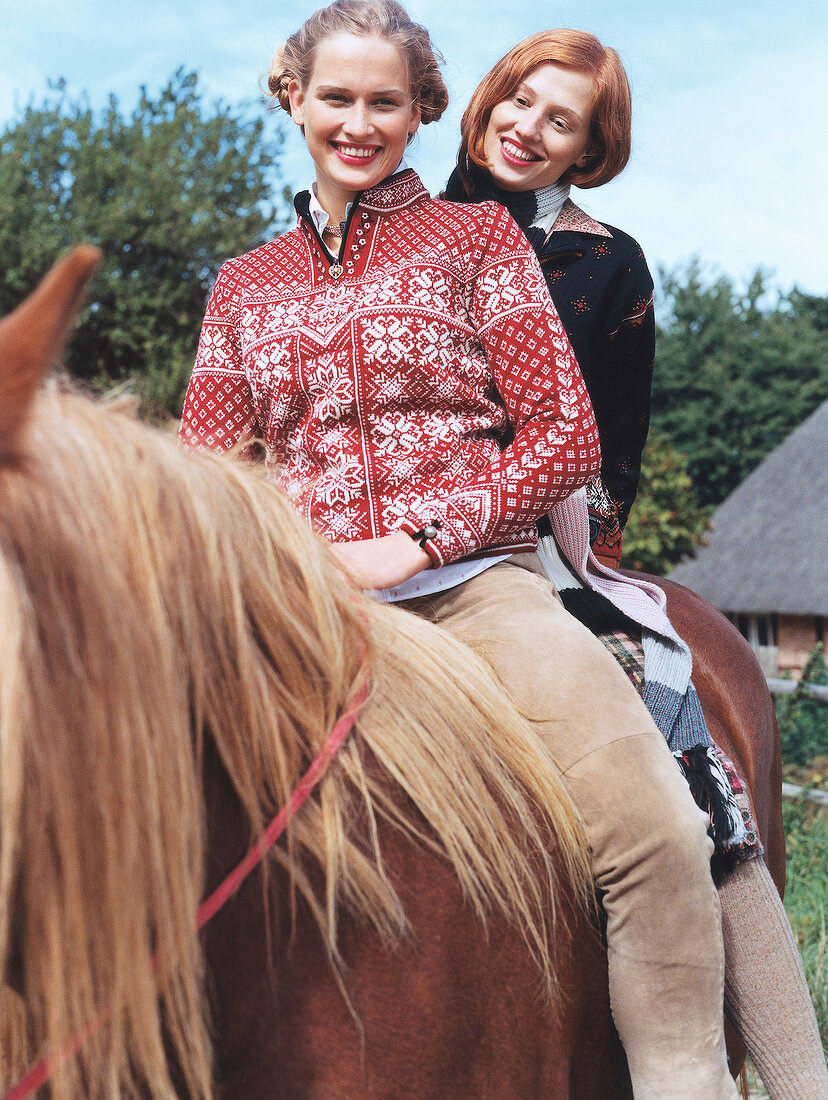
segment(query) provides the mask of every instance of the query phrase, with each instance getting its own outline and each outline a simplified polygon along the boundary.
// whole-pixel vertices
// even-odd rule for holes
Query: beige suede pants
[[[709,867],[711,848],[705,815],[697,808],[662,735],[613,657],[563,606],[534,554],[521,554],[499,564],[452,590],[404,602],[401,606],[436,623],[486,658],[522,713],[529,718],[564,775],[585,824],[597,887],[602,891],[607,920],[610,993],[613,1016],[626,1051],[636,1100],[714,1100],[738,1096],[727,1069],[723,1032],[723,950],[719,906]]]

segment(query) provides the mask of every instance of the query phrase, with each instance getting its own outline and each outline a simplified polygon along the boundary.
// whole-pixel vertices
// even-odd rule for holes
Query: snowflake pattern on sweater
[[[261,439],[275,477],[310,524],[332,542],[376,538],[400,529],[410,533],[438,518],[443,526],[427,547],[435,566],[473,554],[534,547],[534,519],[587,481],[601,463],[597,430],[583,380],[531,249],[511,217],[493,202],[467,207],[431,200],[414,172],[409,170],[358,196],[348,222],[339,276],[306,218],[287,234],[223,265],[209,301],[182,418],[183,443],[226,451],[251,436]]]

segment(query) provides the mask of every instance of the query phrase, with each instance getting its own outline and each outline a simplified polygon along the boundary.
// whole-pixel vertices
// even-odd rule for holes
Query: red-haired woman
[[[648,432],[655,341],[653,282],[639,244],[624,232],[594,220],[569,199],[570,186],[597,187],[618,175],[629,161],[631,140],[631,99],[626,74],[616,52],[603,46],[591,33],[573,30],[553,30],[536,33],[515,46],[482,80],[462,117],[459,163],[448,184],[445,197],[455,201],[494,199],[506,205],[536,249],[551,295],[568,334],[586,382],[599,425],[602,451],[601,477],[590,484],[591,540],[596,557],[615,567],[620,563],[622,531],[638,488],[641,456]]]
[[[792,933],[766,867],[743,799],[745,822],[733,810],[741,786],[729,762],[712,745],[692,682],[690,653],[669,624],[661,591],[641,582],[634,585],[609,569],[620,562],[622,530],[638,487],[641,453],[647,436],[655,342],[652,280],[639,244],[621,230],[594,220],[569,199],[570,185],[593,188],[614,178],[628,163],[631,141],[631,100],[627,77],[618,55],[587,32],[563,29],[535,33],[510,50],[482,80],[462,118],[459,162],[447,186],[446,197],[459,202],[499,201],[512,213],[537,254],[552,299],[568,333],[591,396],[601,439],[601,473],[584,491],[558,506],[540,521],[540,556],[566,607],[617,653],[686,773],[708,775],[696,797],[711,805],[711,833],[716,843],[726,949],[726,1008],[756,1063],[772,1097],[828,1096],[828,1081],[815,1018]],[[587,511],[592,549],[584,536]]]

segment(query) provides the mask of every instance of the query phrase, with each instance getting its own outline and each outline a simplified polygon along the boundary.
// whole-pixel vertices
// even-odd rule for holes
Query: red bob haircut
[[[528,74],[543,64],[554,63],[583,73],[592,78],[595,90],[592,113],[589,158],[583,167],[571,167],[561,179],[582,188],[596,187],[611,180],[623,170],[629,160],[631,145],[631,99],[628,79],[617,52],[604,46],[590,33],[572,29],[554,29],[535,33],[514,46],[486,75],[474,93],[461,121],[461,143],[458,159],[460,173],[468,190],[467,157],[482,167],[487,167],[484,151],[484,140],[492,110],[497,104],[510,97]]]

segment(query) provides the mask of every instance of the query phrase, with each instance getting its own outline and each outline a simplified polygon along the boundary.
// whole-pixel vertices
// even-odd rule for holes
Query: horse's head
[[[0,478],[0,487],[9,487],[9,470],[19,468],[25,449],[25,434],[32,416],[36,394],[46,372],[59,358],[87,286],[101,257],[98,250],[86,245],[75,250],[56,264],[34,293],[0,323]],[[14,734],[13,702],[18,702],[10,677],[21,627],[10,591],[10,576],[0,567],[0,670],[0,757],[0,774],[2,778],[2,842],[0,846],[0,891],[6,900],[15,882],[14,849],[8,840],[15,836],[22,795],[22,772],[23,756]],[[11,941],[12,906],[4,905],[0,913],[0,953],[12,948],[11,955],[2,954],[6,972],[16,986],[22,984],[19,943]]]
[[[152,1095],[173,1095],[166,1059],[171,1046],[193,1096],[209,1094],[209,1044],[203,1019],[198,941],[193,933],[196,908],[203,895],[204,835],[200,753],[203,736],[209,731],[253,828],[289,792],[298,770],[330,728],[359,674],[365,649],[356,608],[317,541],[278,492],[250,471],[216,456],[184,454],[170,434],[152,430],[124,410],[124,401],[91,401],[60,382],[40,385],[61,352],[99,254],[81,247],[57,264],[37,290],[0,325],[0,972],[20,987],[33,1016],[28,1026],[41,1048],[52,1047],[105,1012],[109,1023],[84,1046],[81,1069],[71,1066],[53,1082],[58,1096],[84,1095],[82,1080],[152,1080]]]
[[[15,311],[0,322],[0,467],[14,461],[19,455],[25,426],[30,415],[36,392],[45,374],[58,358],[67,340],[71,327],[87,286],[100,260],[100,251],[90,246],[79,246],[55,265],[37,289]]]
[[[82,1095],[84,1081],[129,1081],[135,1065],[145,1079],[169,1083],[165,1042],[160,1026],[152,951],[183,961],[183,975],[161,980],[162,1000],[179,997],[192,1023],[191,1034],[171,1036],[198,1096],[209,1094],[209,1051],[195,970],[198,960],[191,922],[201,891],[201,818],[193,783],[190,715],[186,700],[173,712],[170,703],[187,688],[176,683],[170,632],[159,628],[163,584],[153,582],[141,526],[141,434],[124,439],[125,418],[105,414],[86,399],[40,385],[60,354],[100,253],[82,246],[60,261],[31,296],[0,324],[0,967],[22,994],[29,1014],[24,1027],[40,1049],[55,1047],[102,1014],[112,1013],[107,1028],[87,1042],[81,1061],[58,1072],[52,1082],[55,1096]],[[160,803],[171,800],[180,810],[180,829],[167,828]],[[136,472],[131,481],[123,476],[121,449]],[[159,877],[179,880],[159,892]]]
[[[280,492],[260,473],[220,455],[183,453],[169,434],[152,430],[111,402],[94,402],[57,385],[37,388],[62,346],[98,253],[84,248],[70,255],[0,328],[0,969],[18,954],[29,1029],[40,1049],[53,1049],[103,1016],[106,1022],[50,1085],[57,1099],[81,1095],[210,1095],[210,1050],[200,988],[202,966],[193,922],[203,893],[204,845],[207,812],[202,787],[209,766],[229,777],[241,849],[288,795],[372,666],[372,690],[358,728],[274,855],[308,901],[330,958],[337,959],[337,914],[344,905],[390,936],[406,924],[401,904],[379,858],[376,821],[383,816],[445,854],[481,920],[497,907],[522,931],[553,987],[550,951],[556,871],[548,839],[556,825],[563,865],[584,894],[590,878],[572,806],[538,741],[472,653],[418,618],[364,600],[343,581],[331,556]],[[217,753],[202,751],[208,736]]]

